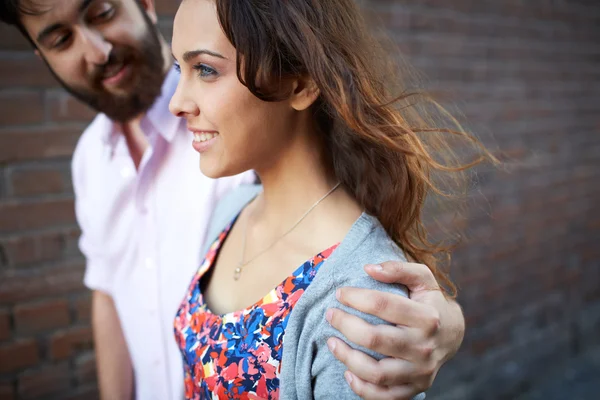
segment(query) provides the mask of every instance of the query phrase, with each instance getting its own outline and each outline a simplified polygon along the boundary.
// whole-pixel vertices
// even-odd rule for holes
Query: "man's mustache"
[[[124,49],[113,48],[110,53],[107,61],[103,65],[99,65],[94,68],[90,74],[89,79],[96,85],[100,85],[105,78],[111,74],[114,74],[114,68],[120,68],[123,64],[127,62],[128,57],[127,56],[128,52]]]

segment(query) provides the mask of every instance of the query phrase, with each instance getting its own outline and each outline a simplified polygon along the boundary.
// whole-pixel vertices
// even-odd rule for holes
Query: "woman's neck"
[[[257,219],[275,222],[283,227],[291,225],[336,184],[337,180],[326,158],[324,145],[317,136],[298,135],[275,161],[264,168],[256,170],[261,180],[264,190],[263,194],[255,202],[253,213]]]

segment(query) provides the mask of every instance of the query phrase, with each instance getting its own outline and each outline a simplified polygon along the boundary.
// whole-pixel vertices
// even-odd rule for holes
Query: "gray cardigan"
[[[364,272],[363,266],[370,263],[378,263],[391,260],[406,260],[403,253],[393,241],[389,238],[376,218],[363,213],[354,224],[342,242],[324,262],[315,277],[294,307],[290,315],[284,336],[280,381],[280,399],[354,399],[359,398],[351,389],[344,379],[345,366],[335,358],[328,348],[326,342],[329,337],[336,336],[348,342],[343,335],[329,325],[325,318],[326,309],[333,307],[342,309],[349,313],[359,316],[371,324],[382,324],[386,322],[376,317],[354,310],[339,303],[335,296],[335,289],[344,286],[359,287],[386,291],[407,296],[407,290],[403,286],[384,284],[373,279]],[[258,185],[243,185],[228,194],[219,202],[210,223],[203,254],[226,226],[263,188]],[[378,359],[384,357],[365,348],[349,343],[353,347],[361,350]],[[422,393],[414,398],[421,399],[426,396]]]

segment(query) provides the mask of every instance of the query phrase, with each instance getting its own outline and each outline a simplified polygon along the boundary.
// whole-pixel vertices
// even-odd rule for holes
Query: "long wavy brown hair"
[[[368,213],[378,218],[390,237],[402,248],[410,259],[427,265],[448,295],[456,296],[456,289],[446,272],[451,246],[430,240],[422,220],[422,211],[426,197],[432,192],[443,197],[453,196],[464,181],[463,171],[492,156],[441,107],[421,90],[411,90],[413,73],[399,66],[397,60],[368,28],[364,18],[353,0],[215,0],[221,28],[237,51],[237,77],[255,96],[266,101],[276,101],[285,97],[280,84],[287,78],[310,77],[321,92],[313,107],[315,120],[326,144],[329,160],[336,176]],[[477,149],[469,161],[463,161],[454,148],[464,150],[465,146]]]

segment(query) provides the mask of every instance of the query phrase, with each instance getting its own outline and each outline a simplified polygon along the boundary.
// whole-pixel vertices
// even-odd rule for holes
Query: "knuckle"
[[[425,345],[420,347],[419,352],[422,358],[427,360],[431,359],[433,354],[435,350],[435,347],[431,344],[427,344]]]
[[[372,384],[379,386],[385,385],[386,381],[386,377],[382,370],[378,368],[375,368],[371,373],[370,379],[369,379]]]
[[[372,350],[374,350],[378,349],[381,344],[381,337],[379,333],[375,330],[374,330],[365,335],[365,342],[364,346]]]
[[[440,329],[441,325],[441,318],[440,314],[437,310],[433,309],[427,316],[425,322],[426,322],[427,332],[428,334],[433,335],[437,333]]]
[[[376,313],[380,313],[384,311],[388,308],[389,303],[387,298],[385,296],[379,295],[375,295],[373,299],[373,311]]]

